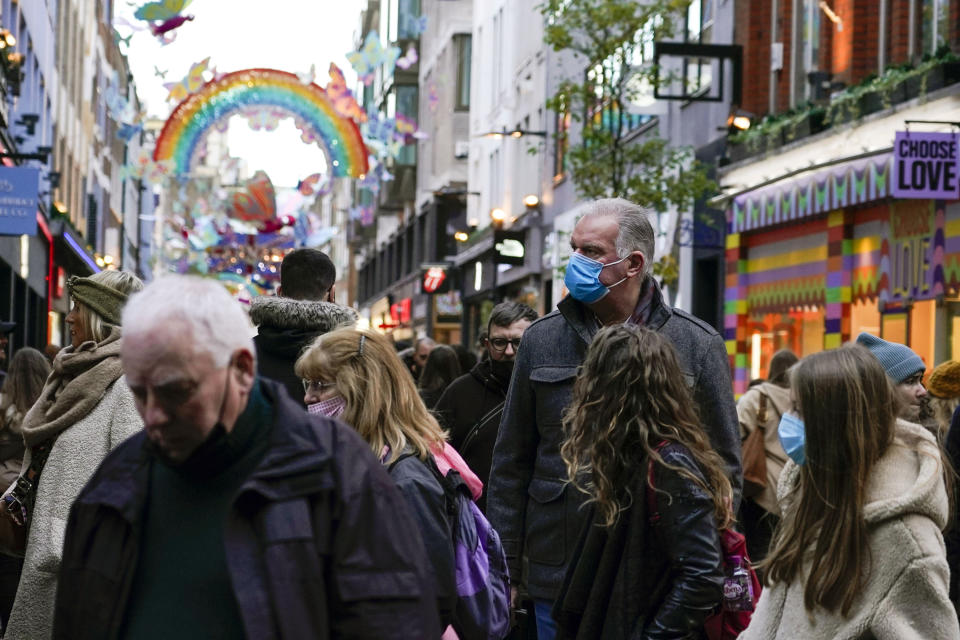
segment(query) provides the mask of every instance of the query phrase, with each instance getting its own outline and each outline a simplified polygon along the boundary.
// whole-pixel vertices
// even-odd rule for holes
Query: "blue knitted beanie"
[[[896,384],[900,384],[905,380],[918,372],[924,372],[926,367],[922,360],[915,352],[905,345],[886,341],[868,333],[863,332],[858,335],[856,342],[870,350],[883,366],[887,374]]]

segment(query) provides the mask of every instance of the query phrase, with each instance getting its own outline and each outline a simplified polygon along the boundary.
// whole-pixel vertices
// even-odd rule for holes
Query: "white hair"
[[[122,324],[125,335],[152,331],[163,324],[181,322],[189,328],[190,335],[183,337],[192,341],[195,350],[208,353],[217,367],[224,367],[237,349],[248,349],[255,357],[256,351],[251,337],[254,333],[247,314],[238,301],[231,296],[223,285],[213,280],[195,276],[165,275],[148,284],[142,291],[132,296],[123,311]]]
[[[639,250],[645,257],[644,272],[645,277],[651,272],[654,255],[654,232],[650,219],[653,212],[648,208],[631,202],[622,198],[606,198],[597,200],[587,206],[583,217],[600,215],[616,217],[618,224],[618,233],[615,245],[618,258],[623,258],[633,251]]]

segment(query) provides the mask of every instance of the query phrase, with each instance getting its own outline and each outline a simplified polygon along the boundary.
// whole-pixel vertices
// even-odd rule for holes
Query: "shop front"
[[[745,393],[751,379],[764,378],[773,353],[787,347],[800,356],[843,345],[863,331],[910,346],[924,360],[929,370],[944,360],[960,358],[960,201],[893,198],[894,158],[887,150],[734,196],[729,203],[726,253],[725,336],[733,370],[735,394]]]

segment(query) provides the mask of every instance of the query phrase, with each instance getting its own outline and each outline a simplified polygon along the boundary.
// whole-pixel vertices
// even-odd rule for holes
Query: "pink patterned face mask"
[[[308,413],[315,415],[321,415],[334,418],[340,416],[343,412],[345,408],[345,400],[340,394],[333,397],[307,406]]]

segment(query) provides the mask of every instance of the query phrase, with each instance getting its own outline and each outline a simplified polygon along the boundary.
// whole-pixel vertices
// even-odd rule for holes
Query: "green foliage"
[[[590,199],[617,196],[647,205],[662,213],[672,206],[682,209],[690,208],[695,200],[716,187],[689,148],[671,147],[666,140],[646,134],[637,135],[636,117],[626,112],[625,107],[643,85],[652,86],[658,81],[655,67],[636,64],[653,41],[675,39],[677,30],[684,27],[685,11],[691,0],[652,0],[640,3],[635,0],[546,0],[538,7],[546,19],[545,42],[556,51],[571,51],[585,72],[560,84],[556,92],[547,102],[547,107],[579,124],[579,136],[568,140],[558,139],[558,144],[568,143],[566,158],[578,196]]]

